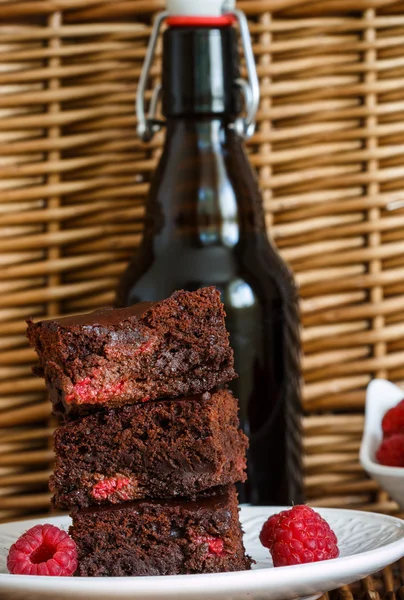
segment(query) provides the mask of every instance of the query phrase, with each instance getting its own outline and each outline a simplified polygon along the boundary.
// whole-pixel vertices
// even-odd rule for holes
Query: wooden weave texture
[[[300,289],[303,326],[304,358],[305,457],[307,498],[312,505],[350,506],[396,513],[397,507],[364,474],[357,461],[363,425],[364,389],[374,376],[404,383],[404,240],[404,3],[385,1],[246,0],[238,4],[249,16],[262,93],[257,130],[248,147],[263,190],[268,231],[295,272]],[[24,319],[30,316],[37,318],[84,311],[111,304],[116,281],[141,237],[145,195],[158,157],[161,138],[148,147],[136,139],[134,106],[136,87],[154,14],[164,3],[154,0],[64,0],[0,1],[0,520],[46,511],[50,502],[46,486],[52,461],[50,408],[42,381],[30,375],[35,356],[26,344]]]
[[[367,577],[360,581],[333,591],[322,596],[320,600],[403,600],[404,596],[404,561],[402,558],[400,561],[386,568],[372,576]]]

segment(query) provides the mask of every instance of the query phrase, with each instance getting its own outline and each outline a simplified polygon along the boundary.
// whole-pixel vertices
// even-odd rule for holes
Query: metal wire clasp
[[[164,11],[157,14],[153,27],[138,85],[136,101],[137,124],[137,132],[139,137],[146,142],[150,141],[157,132],[163,127],[164,123],[157,119],[157,109],[161,91],[161,84],[157,84],[153,90],[147,116],[145,110],[145,93],[159,33],[163,22],[169,15],[169,11]],[[251,137],[255,129],[256,116],[259,104],[260,95],[259,84],[255,63],[248,23],[244,13],[237,9],[226,11],[226,14],[232,14],[238,21],[247,71],[247,80],[240,78],[234,83],[239,86],[244,98],[246,115],[236,121],[235,127],[240,134],[247,138]]]
[[[246,111],[246,116],[240,120],[242,125],[242,130],[243,136],[247,139],[252,136],[255,130],[256,122],[256,117],[259,105],[260,97],[260,93],[259,82],[257,74],[251,39],[247,20],[245,14],[241,11],[237,9],[230,11],[236,18],[239,25],[246,65],[248,81],[240,78],[235,82],[239,85],[244,96],[244,100]]]
[[[169,14],[167,10],[157,14],[153,27],[141,73],[138,86],[136,100],[136,109],[138,125],[137,126],[137,132],[139,137],[146,142],[151,140],[154,134],[158,132],[163,127],[161,123],[156,122],[156,114],[158,102],[158,98],[161,90],[161,85],[155,86],[158,88],[153,91],[152,99],[147,117],[145,111],[145,93],[150,70],[153,59],[159,33],[162,24]]]

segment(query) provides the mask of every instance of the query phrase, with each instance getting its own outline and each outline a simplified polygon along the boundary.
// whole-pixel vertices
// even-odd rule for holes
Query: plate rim
[[[194,592],[199,581],[206,589],[206,594],[213,595],[208,582],[214,582],[214,590],[216,594],[247,589],[251,593],[271,584],[271,579],[275,579],[277,587],[290,582],[291,577],[295,581],[301,579],[318,587],[318,591],[328,591],[321,588],[323,562],[318,562],[277,568],[272,567],[226,573],[129,577],[80,577],[74,578],[14,575],[7,573],[0,573],[0,589],[6,585],[8,589],[23,590],[29,582],[30,591],[49,591],[57,586],[60,581],[68,583],[69,591],[88,591],[101,583],[105,592],[117,591],[116,587],[123,583],[122,592],[129,586],[133,587],[134,599],[140,594],[144,597],[161,594],[163,590],[167,596],[180,584],[181,590],[179,597],[183,597]],[[404,555],[404,521],[394,516],[381,513],[344,508],[312,507],[324,516],[331,513],[340,515],[344,513],[351,516],[367,517],[373,520],[387,522],[403,534],[400,538],[381,547],[324,561],[327,565],[327,579],[340,578],[344,571],[349,579],[356,571],[360,580],[362,571],[367,575],[388,565]],[[12,521],[0,525],[0,530],[17,525],[21,528],[32,526],[39,523],[54,523],[70,517],[66,514],[35,519]],[[264,512],[270,515],[289,508],[285,506],[261,506],[241,505],[242,511],[257,513],[256,517],[263,516]],[[314,570],[314,575],[308,575]],[[369,558],[373,559],[369,565]]]

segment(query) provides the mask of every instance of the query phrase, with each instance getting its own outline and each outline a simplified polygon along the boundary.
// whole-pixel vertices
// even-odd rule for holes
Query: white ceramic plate
[[[245,532],[245,543],[247,551],[257,562],[252,571],[201,575],[127,578],[65,578],[9,575],[6,568],[6,558],[10,545],[25,531],[38,522],[34,520],[0,525],[0,598],[6,600],[73,599],[94,599],[175,600],[291,600],[297,598],[316,598],[322,593],[360,579],[392,563],[404,555],[404,522],[396,518],[379,514],[337,509],[318,509],[337,534],[341,554],[339,558],[322,562],[295,566],[274,568],[267,551],[259,542],[258,535],[262,525],[269,515],[281,511],[282,507],[248,507],[241,508],[241,518]],[[38,521],[44,523],[49,522],[65,529],[70,525],[69,517],[56,517]]]
[[[365,423],[360,452],[360,461],[363,467],[371,477],[375,479],[383,489],[387,491],[392,498],[404,509],[404,468],[380,465],[375,458],[376,452],[382,440],[382,420],[384,415],[388,410],[396,405],[404,396],[404,391],[392,383],[381,379],[376,379],[371,381],[367,389],[366,397],[365,418]]]

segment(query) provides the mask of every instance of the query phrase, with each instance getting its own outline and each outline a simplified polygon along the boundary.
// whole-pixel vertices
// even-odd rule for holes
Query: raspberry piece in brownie
[[[193,292],[177,291],[168,299],[155,303],[141,303],[125,309],[106,309],[88,314],[28,324],[28,338],[38,354],[40,363],[36,373],[45,377],[55,412],[75,414],[89,412],[101,407],[111,407],[163,398],[200,393],[232,380],[236,376],[233,366],[233,353],[230,347],[224,319],[225,315],[219,292],[211,286]]]
[[[78,548],[79,564],[77,574],[83,576],[130,576],[210,573],[250,569],[251,560],[245,555],[242,538],[242,533],[238,518],[237,493],[233,486],[212,490],[209,496],[200,496],[195,501],[175,500],[145,500],[122,505],[84,509],[73,513],[73,522],[70,533]]]

